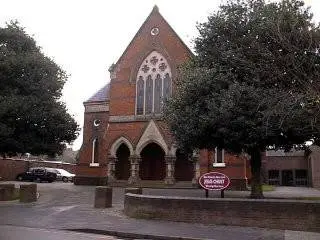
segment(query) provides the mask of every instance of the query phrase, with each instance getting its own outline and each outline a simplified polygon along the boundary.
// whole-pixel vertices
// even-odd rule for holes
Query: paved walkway
[[[49,229],[30,228],[26,227],[7,226],[0,226],[0,240],[21,240],[19,239],[27,240],[45,239],[46,240],[98,240],[96,239],[103,240],[117,240],[122,239],[112,236],[101,236],[101,235],[97,238],[97,234],[93,234],[74,232],[61,230]]]
[[[113,195],[113,207],[108,209],[97,209],[93,208],[94,193],[94,187],[88,186],[75,186],[70,183],[42,183],[37,185],[40,196],[37,203],[25,204],[21,204],[17,201],[7,202],[0,202],[0,225],[5,226],[16,226],[43,229],[75,229],[83,231],[108,234],[122,237],[157,239],[184,239],[205,239],[228,240],[233,239],[242,240],[255,240],[259,239],[268,240],[276,240],[280,239],[291,240],[305,239],[316,240],[320,239],[320,233],[299,232],[269,229],[243,227],[208,225],[153,220],[135,219],[129,218],[123,214],[123,206],[124,192],[122,188],[114,188]],[[278,188],[274,191],[265,193],[266,197],[300,197],[301,195],[305,197],[320,197],[320,191],[309,188]],[[204,197],[204,191],[200,189],[144,189],[144,194],[171,196],[177,196]],[[225,197],[245,196],[249,195],[249,192],[236,192],[226,191]],[[210,197],[219,196],[219,193],[210,193]]]

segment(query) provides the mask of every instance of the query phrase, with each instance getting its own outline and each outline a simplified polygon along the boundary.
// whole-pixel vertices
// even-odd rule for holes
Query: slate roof
[[[109,93],[110,87],[110,83],[107,84],[99,90],[92,96],[87,100],[83,103],[98,102],[104,102],[109,100]]]

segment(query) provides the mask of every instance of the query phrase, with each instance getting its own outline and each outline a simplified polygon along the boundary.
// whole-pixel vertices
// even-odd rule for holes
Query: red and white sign
[[[203,188],[209,190],[222,190],[228,187],[230,183],[230,181],[229,177],[222,173],[216,172],[208,172],[210,173],[203,174],[199,179],[199,183],[202,187]]]

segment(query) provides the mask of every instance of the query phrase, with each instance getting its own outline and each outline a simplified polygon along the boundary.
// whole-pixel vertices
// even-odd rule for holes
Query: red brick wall
[[[28,162],[23,160],[2,159],[1,159],[0,160],[0,176],[2,179],[3,180],[15,180],[16,176],[20,173],[24,172],[24,171],[28,170]]]
[[[111,145],[120,137],[123,136],[127,138],[131,143],[134,147],[139,140],[143,131],[147,126],[148,122],[130,122],[128,123],[110,123],[110,126],[107,133],[105,134],[108,136],[107,145],[107,149],[110,149]]]
[[[76,173],[75,172],[76,165],[72,164],[60,163],[44,161],[39,161],[19,159],[0,159],[0,177],[4,180],[15,180],[16,176],[20,173],[27,171],[29,168],[36,167],[40,167],[59,168],[64,169],[72,173]]]
[[[89,167],[89,165],[87,164],[85,165],[77,165],[76,171],[76,175],[83,176],[89,176],[102,177],[106,177],[107,175],[107,169],[106,165],[101,165],[98,167]]]
[[[111,80],[110,95],[110,115],[135,115],[135,88],[136,90],[135,79],[138,68],[143,60],[151,51],[156,50],[166,57],[173,71],[173,78],[176,74],[176,67],[186,61],[191,56],[191,52],[189,50],[181,41],[160,14],[156,11],[154,11],[142,26],[133,40],[129,45],[124,53],[117,63],[118,71],[116,71],[116,79]],[[150,30],[156,26],[160,29],[159,35],[154,36],[150,35]]]
[[[106,142],[107,140],[105,135],[105,131],[107,128],[109,117],[109,112],[98,112],[96,113],[85,113],[84,116],[83,142],[80,150],[79,161],[81,164],[85,163],[88,165],[92,160],[92,146],[94,138],[98,138],[98,145],[97,162],[102,163],[106,161],[106,155],[105,157],[104,147],[107,143]],[[95,119],[99,119],[101,122],[99,126],[95,127],[93,123]]]
[[[312,186],[315,188],[316,188],[320,189],[320,147],[315,145],[314,145],[310,147],[311,152],[309,156],[308,155],[308,159],[310,166],[309,172],[310,176],[310,181],[312,182]]]
[[[107,175],[106,160],[106,156],[105,147],[107,143],[107,139],[105,134],[108,124],[109,116],[108,112],[92,112],[84,114],[83,142],[80,150],[79,157],[79,161],[78,165],[76,169],[76,175],[79,176],[96,176],[96,177],[100,176],[104,177]],[[100,167],[89,167],[89,165],[92,161],[92,149],[93,141],[96,137],[98,139],[97,152],[95,162],[98,162],[100,165]],[[94,120],[98,118],[101,122],[99,126],[94,126]]]
[[[262,159],[264,163],[266,170],[277,170],[296,169],[308,169],[308,163],[307,159],[303,156],[268,156],[268,157],[264,155]]]
[[[250,164],[249,160],[243,157],[225,152],[224,158],[225,166],[226,167],[213,167],[214,158],[215,156],[215,151],[201,150],[200,153],[200,168],[201,174],[207,173],[208,171],[208,165],[209,167],[209,171],[214,171],[223,173],[227,175],[228,177],[233,178],[245,179],[246,178],[251,179],[251,173]]]

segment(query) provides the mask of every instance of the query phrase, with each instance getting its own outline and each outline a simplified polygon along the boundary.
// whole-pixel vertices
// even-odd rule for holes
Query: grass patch
[[[272,185],[263,184],[262,187],[263,192],[265,192],[274,191],[275,187],[276,186]]]
[[[265,192],[274,191],[275,190],[275,186],[274,185],[262,184],[262,191]],[[251,186],[249,186],[248,191],[251,191]]]
[[[16,200],[20,198],[19,188],[15,188],[13,192],[12,199],[10,200]]]
[[[320,200],[320,197],[298,197],[294,198],[290,198],[292,199],[299,200]]]

